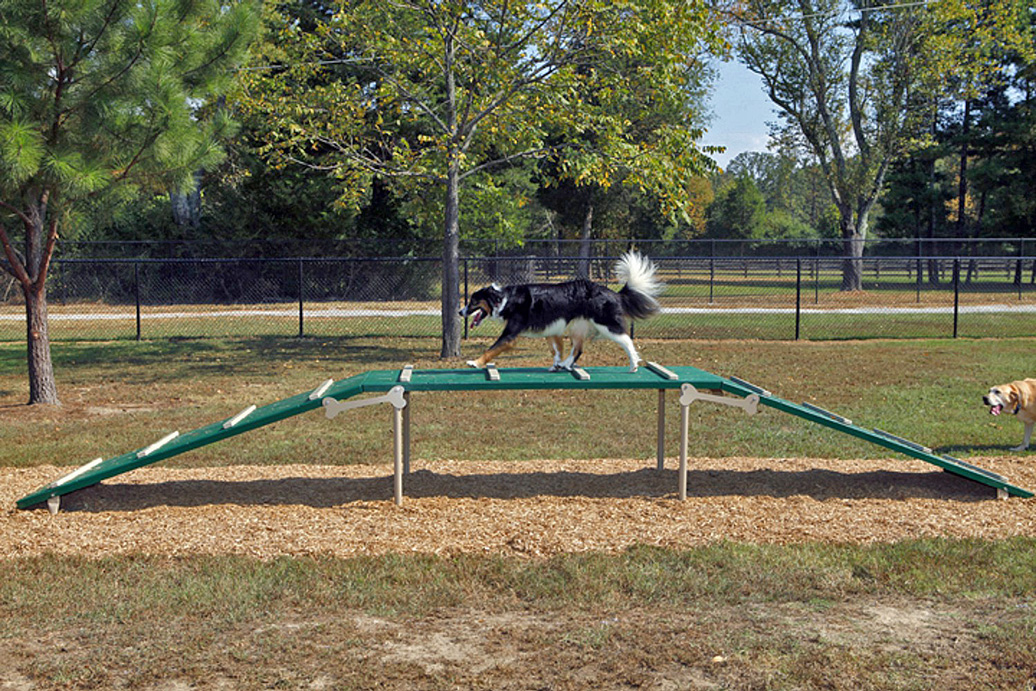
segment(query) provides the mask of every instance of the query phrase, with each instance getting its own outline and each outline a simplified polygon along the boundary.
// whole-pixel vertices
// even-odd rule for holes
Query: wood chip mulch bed
[[[406,498],[402,508],[393,504],[391,467],[383,465],[337,466],[242,466],[184,469],[155,466],[139,469],[63,498],[61,513],[51,516],[45,508],[17,510],[15,500],[69,471],[68,467],[0,468],[0,559],[52,554],[92,557],[138,553],[160,555],[241,554],[267,559],[283,555],[332,555],[341,557],[389,553],[485,553],[545,557],[565,552],[622,550],[637,543],[683,548],[722,540],[782,544],[798,542],[867,543],[940,536],[995,539],[1036,535],[1036,499],[996,500],[994,490],[916,461],[896,459],[860,460],[741,458],[695,458],[689,462],[688,501],[676,501],[675,459],[660,473],[652,461],[608,460],[504,462],[414,461],[414,472],[404,480]],[[1036,458],[1027,455],[969,459],[1028,489],[1036,488]]]

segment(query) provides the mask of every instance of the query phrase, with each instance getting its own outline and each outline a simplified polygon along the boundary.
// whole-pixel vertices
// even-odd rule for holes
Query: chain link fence
[[[351,238],[347,240],[317,240],[301,238],[259,238],[246,243],[224,239],[234,232],[221,233],[214,230],[210,241],[195,238],[189,241],[123,240],[113,241],[59,240],[58,258],[186,259],[204,257],[293,257],[304,256],[366,259],[388,257],[441,257],[441,239],[399,238]],[[845,254],[845,240],[834,238],[737,239],[650,239],[636,238],[546,239],[527,238],[520,246],[495,240],[467,239],[462,241],[460,254],[471,257],[537,256],[546,258],[567,257],[611,257],[635,247],[651,257],[786,257],[838,258]],[[861,241],[865,257],[1023,257],[1036,253],[1036,238],[891,238],[869,237]]]
[[[290,336],[341,337],[440,337],[441,260],[434,258],[161,259],[65,259],[55,260],[48,285],[51,339],[84,340]],[[634,325],[637,338],[790,339],[1009,337],[1036,336],[1036,256],[945,257],[868,257],[858,260],[863,290],[842,291],[843,258],[810,255],[793,257],[652,257],[667,288],[661,298],[662,314]],[[585,276],[617,288],[612,272],[616,257],[512,256],[461,259],[461,299],[488,283],[557,282]],[[25,315],[19,286],[6,276],[0,278],[0,341],[19,341],[25,338]],[[479,331],[479,336],[496,336],[491,325]]]

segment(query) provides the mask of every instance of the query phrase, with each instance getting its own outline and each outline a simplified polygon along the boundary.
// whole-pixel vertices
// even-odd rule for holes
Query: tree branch
[[[0,224],[0,245],[2,245],[7,262],[0,263],[0,268],[2,268],[22,284],[23,288],[27,289],[31,288],[32,282],[11,243],[5,227]],[[0,204],[6,208],[12,208],[7,204],[1,201]]]
[[[36,281],[34,285],[37,295],[41,294],[46,283],[48,273],[56,242],[58,238],[58,223],[56,218],[52,218],[49,222],[47,237],[41,259]]]
[[[23,224],[30,225],[31,221],[27,215],[23,211],[16,207],[1,200],[0,201],[0,207],[5,208],[20,218]]]
[[[863,131],[861,106],[859,102],[859,72],[864,50],[865,36],[867,28],[867,10],[863,9],[851,59],[848,87],[849,112],[855,138],[860,154],[866,162],[870,156],[870,146]]]
[[[554,147],[539,147],[541,148],[531,149],[513,154],[486,162],[468,170],[460,174],[459,179],[463,180],[471,176],[479,173],[487,169],[498,165],[502,165],[518,159],[533,157],[554,150]]]

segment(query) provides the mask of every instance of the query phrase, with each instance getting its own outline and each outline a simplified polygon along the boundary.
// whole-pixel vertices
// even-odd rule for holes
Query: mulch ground
[[[139,469],[63,498],[61,512],[52,516],[44,507],[18,511],[15,500],[69,471],[55,466],[0,470],[0,558],[28,557],[50,553],[91,557],[137,553],[163,555],[240,554],[266,559],[284,555],[332,555],[341,557],[389,553],[488,553],[544,557],[565,552],[622,550],[637,543],[681,548],[723,540],[782,544],[798,542],[869,543],[938,536],[1000,539],[1015,536],[1036,537],[1036,499],[996,500],[995,491],[917,461],[743,458],[690,459],[687,502],[677,501],[675,459],[660,473],[652,461],[604,460],[505,462],[414,461],[414,472],[404,479],[405,505],[393,504],[391,466],[243,466],[186,469],[155,466]],[[1036,460],[1023,455],[969,460],[1008,477],[1017,486],[1036,489]]]

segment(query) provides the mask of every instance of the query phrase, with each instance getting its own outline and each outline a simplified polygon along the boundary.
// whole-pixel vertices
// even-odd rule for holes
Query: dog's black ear
[[[484,297],[494,310],[500,305],[503,300],[503,293],[501,288],[496,283],[483,289]]]

